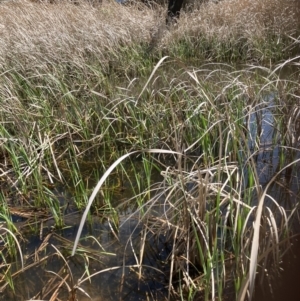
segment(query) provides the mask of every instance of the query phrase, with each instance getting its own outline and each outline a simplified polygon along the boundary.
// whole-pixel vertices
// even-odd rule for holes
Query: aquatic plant
[[[299,132],[299,57],[295,55],[299,42],[299,1],[231,1],[204,4],[197,10],[183,12],[176,26],[165,29],[165,7],[123,6],[104,0],[102,5],[92,6],[85,2],[78,5],[62,1],[56,4],[21,2],[5,2],[0,5],[1,40],[0,45],[0,135],[0,164],[3,218],[6,222],[2,235],[2,254],[11,254],[3,259],[1,284],[14,287],[16,278],[33,268],[51,267],[53,279],[42,294],[29,291],[38,298],[56,298],[61,286],[75,298],[77,288],[84,290],[80,284],[111,269],[126,271],[131,267],[142,281],[148,243],[163,241],[168,258],[164,258],[160,275],[168,266],[169,295],[191,300],[201,294],[207,300],[214,297],[221,299],[225,291],[232,291],[240,301],[248,292],[252,295],[255,271],[263,278],[267,270],[276,270],[293,230],[292,222],[299,204],[296,191]],[[113,238],[117,239],[126,219],[139,218],[135,231],[141,231],[141,243],[137,245],[133,233],[126,244],[136,263],[105,267],[99,263],[107,253],[97,238],[91,238],[96,246],[94,252],[82,246],[73,250],[83,263],[85,279],[72,279],[72,240],[63,240],[63,233],[74,226],[69,217],[86,208],[81,228],[87,216],[90,229],[95,217],[106,225]],[[34,234],[40,243],[35,254],[27,254],[21,237],[27,238]],[[18,255],[17,248],[23,252],[24,270],[12,262]],[[61,271],[52,270],[51,261],[55,257],[63,266]],[[292,201],[289,194],[277,198],[275,192],[282,191],[282,186],[295,196]],[[153,183],[152,176],[158,169],[161,178]],[[281,200],[290,200],[288,205]]]
[[[278,78],[275,72],[264,70],[269,75],[260,77],[251,69],[229,72],[218,69],[209,72],[209,76],[201,77],[203,70],[187,71],[190,82],[185,78],[184,83],[174,82],[175,88],[167,91],[169,102],[172,131],[173,151],[168,143],[168,150],[151,149],[131,152],[122,156],[108,168],[93,191],[82,219],[72,253],[74,255],[81,231],[93,200],[103,184],[113,170],[127,158],[140,152],[167,154],[174,156],[173,164],[160,173],[165,177],[159,188],[151,189],[152,199],[139,204],[140,218],[146,229],[140,248],[140,257],[136,263],[139,267],[139,276],[142,272],[143,258],[147,233],[152,233],[158,240],[162,237],[170,246],[170,267],[169,298],[175,290],[173,282],[175,277],[180,277],[183,286],[188,288],[191,295],[202,290],[206,300],[217,297],[222,298],[224,288],[228,286],[228,280],[233,277],[238,300],[245,300],[247,292],[252,299],[256,274],[259,264],[260,276],[271,267],[276,267],[282,255],[282,245],[289,243],[290,222],[293,218],[294,210],[289,214],[284,207],[272,194],[270,189],[284,172],[300,161],[297,156],[282,164],[276,154],[279,150],[277,144],[282,141],[284,130],[277,131],[277,110],[281,110],[282,103],[278,96]],[[268,153],[266,146],[271,147],[273,170],[265,184],[261,172],[256,165],[260,164],[259,153]],[[184,119],[178,116],[176,101],[171,101],[172,97],[186,99],[188,106],[181,108]],[[258,88],[259,94],[255,94],[247,83],[255,75],[257,86],[262,85],[263,89]],[[263,122],[271,122],[272,133],[264,133],[267,129]],[[272,121],[265,120],[267,110],[272,110]],[[162,213],[153,217],[153,209],[160,206]],[[294,98],[291,104],[294,108],[293,112],[298,112],[298,105]],[[297,145],[283,147],[292,147],[297,154]],[[215,80],[218,76],[222,77],[222,83]],[[298,140],[298,134],[294,134],[293,141]]]

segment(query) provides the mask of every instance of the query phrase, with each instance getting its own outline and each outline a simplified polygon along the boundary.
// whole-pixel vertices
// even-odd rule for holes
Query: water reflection
[[[117,238],[112,235],[108,222],[101,222],[96,217],[84,227],[84,238],[93,235],[99,242],[105,251],[105,253],[94,240],[85,238],[82,242],[77,255],[66,260],[72,272],[73,283],[69,275],[66,279],[66,284],[59,289],[59,299],[64,300],[72,300],[66,285],[72,286],[86,277],[102,270],[106,271],[95,276],[79,285],[76,295],[78,301],[123,300],[129,301],[148,300],[164,300],[167,293],[165,286],[167,271],[165,263],[168,252],[164,249],[159,253],[154,246],[154,242],[150,236],[146,243],[143,265],[150,267],[142,269],[142,278],[138,278],[138,269],[133,267],[138,264],[142,227],[137,220],[134,216],[129,219],[121,218],[122,225]],[[0,294],[0,300],[20,301],[32,299],[48,300],[53,293],[52,289],[58,286],[59,280],[69,274],[61,270],[64,265],[63,259],[57,255],[52,245],[56,246],[67,259],[72,246],[68,242],[74,242],[81,214],[71,214],[64,220],[69,227],[57,235],[49,231],[42,240],[37,236],[31,236],[26,244],[27,264],[33,264],[32,268],[19,274],[15,281],[15,293],[10,289],[6,289],[4,294]],[[47,242],[47,247],[37,251]],[[83,274],[88,267],[89,274]],[[42,263],[35,266],[36,260]],[[56,275],[60,275],[59,279],[55,279]],[[108,266],[111,270],[106,270]],[[35,256],[31,257],[34,252]]]

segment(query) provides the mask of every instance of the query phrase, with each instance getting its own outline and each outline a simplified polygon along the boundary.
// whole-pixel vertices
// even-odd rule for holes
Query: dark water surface
[[[255,295],[253,301],[300,301],[300,237],[293,241],[293,246],[289,252],[285,255],[283,259],[283,263],[281,264],[282,272],[276,277],[272,276],[273,278],[268,286],[267,280],[263,286],[257,286]]]
[[[269,279],[265,279],[262,285],[258,284],[255,290],[254,301],[263,301],[267,300],[278,301],[296,301],[300,300],[300,236],[293,239],[291,248],[284,256],[280,265],[280,271],[278,275],[269,274]],[[268,184],[271,179],[280,169],[280,155],[285,159],[285,165],[300,157],[299,145],[295,143],[294,150],[283,149],[280,144],[281,136],[278,136],[277,145],[274,137],[276,134],[273,124],[272,107],[272,98],[269,106],[262,110],[263,119],[262,126],[262,133],[260,136],[260,141],[262,145],[266,144],[264,148],[257,156],[257,169],[260,179],[260,183],[263,187]],[[289,213],[295,208],[296,204],[300,202],[299,188],[300,178],[299,163],[283,171],[278,178],[270,188],[268,193]],[[250,120],[254,126],[252,130],[253,137],[258,135],[254,117],[251,116]],[[299,219],[295,219],[294,228],[294,233],[300,233],[300,228]],[[295,137],[299,142],[299,131]],[[266,205],[272,207],[266,199]],[[300,127],[298,124],[298,132]]]

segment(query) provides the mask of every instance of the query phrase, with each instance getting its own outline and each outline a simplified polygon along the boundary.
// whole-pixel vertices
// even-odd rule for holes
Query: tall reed
[[[114,236],[118,236],[120,205],[113,202],[114,179],[110,177],[113,169],[127,181],[127,186],[137,194],[135,207],[143,228],[143,242],[152,234],[154,238],[164,238],[169,252],[169,297],[181,290],[182,298],[196,298],[201,293],[206,300],[216,297],[221,298],[228,287],[234,287],[238,299],[244,299],[247,291],[252,295],[256,268],[263,276],[265,270],[277,266],[291,230],[291,224],[297,208],[297,200],[290,203],[291,213],[272,194],[280,185],[284,175],[284,185],[293,191],[297,168],[299,131],[299,85],[297,77],[291,70],[299,70],[299,56],[293,56],[299,44],[299,1],[225,0],[217,4],[209,3],[201,5],[198,10],[184,11],[177,24],[167,29],[164,24],[166,7],[137,5],[122,6],[112,1],[103,1],[102,5],[92,6],[86,3],[78,5],[63,1],[55,4],[20,1],[0,3],[1,40],[0,45],[0,127],[1,189],[3,193],[3,202],[9,204],[3,218],[12,224],[9,211],[14,206],[35,210],[42,208],[54,219],[57,227],[64,228],[66,206],[70,206],[72,210],[90,208],[98,190],[103,188],[92,211],[86,211],[81,226],[88,215],[101,212],[109,222]],[[70,204],[62,202],[55,188],[58,184],[75,194]],[[141,278],[145,246],[142,242],[135,266]],[[8,228],[5,237],[11,246],[11,251],[15,250],[16,230]],[[151,175],[154,168],[161,169],[161,183],[151,187]],[[101,179],[89,200],[92,178],[95,174]],[[134,157],[142,155],[143,168],[140,178]],[[83,162],[88,164],[87,175],[83,173]],[[129,156],[132,160],[131,167],[124,163]],[[274,65],[280,59],[285,59],[284,64]],[[242,61],[253,65],[239,65]],[[269,135],[264,134],[268,124]],[[135,173],[131,178],[130,169]]]

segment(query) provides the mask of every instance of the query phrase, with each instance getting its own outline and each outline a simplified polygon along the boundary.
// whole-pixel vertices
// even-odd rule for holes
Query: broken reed
[[[262,67],[233,70],[231,66],[220,64],[211,65],[169,73],[176,63],[165,58],[155,70],[151,77],[143,82],[115,88],[109,96],[99,89],[82,89],[79,94],[70,88],[76,83],[66,81],[60,69],[50,76],[37,74],[24,80],[20,74],[8,73],[2,76],[2,92],[13,96],[3,103],[2,146],[5,171],[2,175],[7,180],[6,197],[14,197],[14,204],[35,208],[48,207],[58,227],[64,227],[63,217],[64,207],[50,188],[60,181],[75,188],[75,206],[80,209],[86,206],[91,187],[88,183],[93,174],[92,168],[85,179],[80,163],[93,157],[102,170],[101,175],[115,159],[132,149],[161,149],[161,155],[154,157],[164,171],[164,180],[157,192],[158,196],[166,197],[167,211],[162,215],[170,220],[152,222],[147,226],[160,231],[157,235],[166,235],[174,246],[170,259],[172,263],[171,276],[188,275],[192,269],[200,277],[183,279],[193,295],[203,286],[207,300],[213,294],[223,295],[227,257],[229,253],[234,259],[230,266],[236,269],[234,282],[237,293],[242,288],[252,244],[244,242],[252,235],[247,222],[253,218],[255,211],[251,203],[259,193],[259,180],[253,160],[256,153],[265,151],[260,142],[262,131],[262,111],[269,105],[271,96],[275,128],[280,127],[270,138],[270,144],[280,143],[284,148],[290,147],[295,155],[297,148],[295,133],[298,110],[296,93],[299,88],[297,81],[280,79],[275,72]],[[261,243],[262,252],[280,259],[280,253],[272,253],[273,248],[287,232],[288,224],[284,222],[269,242]],[[140,195],[138,204],[146,217],[152,205],[158,203],[159,198],[149,198],[149,190],[146,197]],[[91,71],[83,85],[94,87],[99,77]],[[118,172],[129,178],[128,166],[122,165]],[[151,169],[147,162],[145,166],[146,177],[150,179]],[[140,189],[131,178],[131,186],[140,194]],[[165,158],[164,149],[173,154],[173,158]],[[283,213],[281,206],[275,205],[276,213]],[[180,256],[186,257],[186,262],[174,261]],[[110,196],[106,194],[109,208],[115,207],[110,202]],[[105,205],[100,196],[100,203],[92,204],[96,207]],[[117,228],[118,220],[114,219],[112,230]],[[265,215],[266,220],[273,220],[272,216]],[[15,188],[16,194],[11,194],[11,187]],[[266,224],[264,234],[270,230]],[[174,291],[170,282],[170,295]],[[288,162],[281,161],[281,168]],[[250,136],[255,126],[255,135]],[[224,207],[228,211],[224,218]],[[176,155],[183,152],[181,159]],[[183,243],[188,237],[188,245]],[[73,72],[80,74],[74,67]]]
[[[255,212],[252,203],[260,189],[254,159],[256,154],[264,151],[264,144],[260,145],[262,115],[260,113],[270,104],[268,100],[271,94],[274,129],[278,128],[270,139],[271,145],[280,142],[283,154],[291,148],[291,162],[297,151],[295,132],[298,113],[296,92],[299,87],[297,81],[280,79],[275,72],[264,68],[236,70],[224,65],[204,66],[200,69],[187,69],[174,74],[162,71],[172,68],[174,61],[168,62],[166,58],[144,86],[140,84],[118,87],[108,97],[100,90],[83,89],[78,97],[63,79],[64,72],[49,76],[40,75],[20,81],[21,75],[5,74],[2,78],[2,91],[14,96],[3,103],[2,118],[2,137],[3,174],[7,183],[3,190],[6,198],[13,197],[13,205],[48,208],[56,222],[57,227],[63,227],[63,216],[64,208],[51,188],[60,182],[75,188],[75,206],[80,209],[86,206],[91,187],[88,182],[93,175],[92,167],[85,178],[80,163],[93,158],[102,169],[99,176],[119,157],[133,149],[161,149],[161,154],[153,158],[163,171],[164,179],[156,194],[166,197],[166,212],[162,215],[170,220],[149,222],[148,227],[160,229],[157,235],[168,235],[170,243],[174,240],[174,247],[170,259],[172,263],[171,275],[185,275],[195,268],[199,277],[183,279],[190,289],[192,296],[203,286],[207,300],[211,294],[222,296],[229,253],[233,260],[229,267],[235,267],[236,272],[234,281],[237,292],[241,290],[251,252],[251,244],[247,242],[252,232],[248,225]],[[155,193],[146,191],[147,197],[142,197],[139,186],[135,187],[138,177],[133,181],[126,165],[120,165],[118,173],[130,179],[132,188],[139,194],[139,207],[146,218],[152,204],[159,203],[159,198],[148,198]],[[266,254],[273,254],[273,258],[280,258],[280,253],[272,253],[269,248],[284,239],[289,226],[285,221],[272,237],[273,241],[267,241],[260,246]],[[152,168],[148,161],[144,161],[145,174],[149,185]],[[92,86],[97,77],[90,72],[89,81],[84,82],[85,86]],[[175,262],[178,256],[186,257],[187,262]],[[274,207],[279,215],[283,212],[280,204]],[[114,207],[110,201],[110,196],[106,193],[109,209]],[[95,208],[105,205],[99,195],[100,203],[94,204]],[[273,220],[273,216],[263,215],[266,221]],[[251,127],[255,127],[255,136],[250,136]],[[38,79],[38,90],[20,87],[35,87]],[[167,158],[163,150],[169,151],[172,157]],[[112,229],[116,229],[119,222],[115,219]],[[289,163],[282,160],[280,168]],[[56,91],[54,100],[50,91]],[[270,231],[266,224],[264,234]],[[224,217],[224,207],[228,211]],[[188,245],[183,243],[188,237]],[[210,285],[216,282],[216,288]],[[7,90],[9,84],[12,90]]]
[[[155,233],[156,237],[164,236],[171,246],[170,261],[170,297],[173,292],[172,278],[179,275],[193,297],[201,289],[207,300],[217,295],[222,298],[225,285],[229,285],[226,276],[235,270],[233,283],[239,300],[244,300],[247,290],[252,294],[257,264],[262,265],[267,271],[271,256],[276,267],[281,257],[280,244],[287,243],[287,236],[294,211],[289,216],[278,200],[274,200],[269,194],[269,188],[284,171],[298,164],[298,121],[299,107],[295,96],[291,91],[297,91],[299,85],[294,81],[286,81],[278,78],[276,73],[283,65],[272,71],[260,67],[234,71],[223,70],[224,65],[214,65],[211,71],[205,68],[183,72],[181,76],[172,80],[168,89],[155,90],[150,83],[156,83],[160,77],[153,73],[141,91],[146,93],[146,105],[148,112],[162,112],[154,108],[159,105],[163,111],[155,123],[164,120],[163,127],[168,139],[164,149],[155,149],[156,143],[150,148],[140,144],[145,149],[120,156],[107,170],[99,181],[90,199],[80,226],[79,235],[95,196],[114,169],[130,156],[139,153],[158,153],[160,158],[166,154],[173,155],[173,165],[166,165],[165,160],[159,160],[166,170],[162,172],[164,179],[158,189],[151,188],[152,199],[144,198],[144,203],[139,203],[141,217],[150,233]],[[271,159],[279,165],[267,176],[269,180],[263,188],[261,182],[262,174],[258,174],[257,164],[261,164],[258,158],[261,154],[270,152],[265,145],[272,149]],[[266,110],[272,111],[272,131],[269,136],[265,137],[263,124]],[[152,208],[161,205],[164,211],[155,222],[151,216]],[[137,111],[145,104],[141,93],[134,104]],[[138,123],[143,126],[145,131],[154,125],[147,119]],[[283,157],[292,150],[293,155],[288,157],[286,161],[278,160],[277,151]],[[280,120],[289,120],[290,128],[277,128],[277,124],[286,124]],[[162,91],[167,92],[162,104],[155,95],[161,96]],[[281,111],[285,106],[289,106],[289,116],[283,115]],[[142,257],[135,262],[142,269]],[[145,244],[141,244],[140,254],[144,253]],[[294,142],[283,146],[283,141]],[[78,239],[72,251],[75,252]],[[153,131],[157,135],[164,132]],[[274,149],[280,144],[279,151]],[[253,220],[255,227],[250,227]],[[282,92],[287,88],[289,93]],[[150,190],[146,190],[145,194],[149,194]],[[150,89],[150,94],[145,92]],[[293,206],[298,206],[296,201]]]

